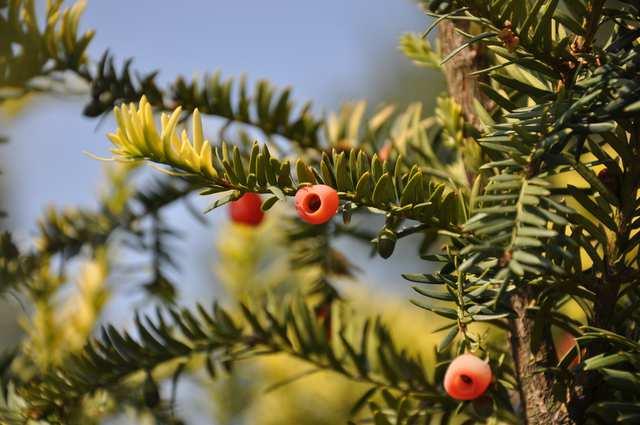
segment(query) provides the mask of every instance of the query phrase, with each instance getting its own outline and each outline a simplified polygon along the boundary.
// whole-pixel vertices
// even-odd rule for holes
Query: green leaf
[[[376,393],[379,388],[374,386],[366,391],[359,397],[350,410],[350,416],[354,416],[362,410],[362,409],[368,402]]]
[[[418,293],[427,297],[440,300],[447,301],[456,301],[456,297],[451,293],[449,291],[440,289],[440,288],[436,289],[432,289],[428,287],[412,286],[412,289]]]
[[[525,20],[520,28],[518,28],[518,32],[523,39],[524,40],[529,40],[528,31],[532,23],[536,21],[538,17],[538,13],[540,9],[546,0],[536,0],[536,1],[532,8],[528,10],[526,16]],[[523,6],[526,7],[526,3],[523,3]]]
[[[209,205],[203,212],[205,215],[214,209],[233,201],[238,199],[242,193],[234,190],[225,195],[219,197],[211,203]]]
[[[589,198],[589,196],[582,190],[571,185],[568,185],[568,189],[572,197],[589,213],[595,217],[612,231],[617,231],[617,226],[612,217],[597,204]]]
[[[273,185],[269,185],[268,188],[269,191],[275,195],[278,199],[282,201],[286,201],[286,196],[282,190],[278,187]]]
[[[320,166],[321,174],[325,184],[330,185],[328,186],[336,187],[336,183],[329,157],[324,152]]]
[[[395,194],[395,189],[393,185],[392,179],[389,173],[384,173],[386,174],[382,175],[374,187],[373,198],[374,203],[381,205],[387,205],[395,202],[396,199]]]
[[[603,184],[593,171],[588,168],[583,164],[574,160],[571,160],[572,164],[573,164],[576,171],[590,184],[593,189],[597,191],[611,204],[617,207],[621,206],[620,205],[619,199]]]
[[[373,178],[373,180],[377,182],[382,176],[385,173],[382,163],[376,153],[374,155],[371,161],[371,174]]]
[[[514,89],[521,93],[529,96],[535,100],[542,101],[553,97],[553,93],[550,92],[515,79],[513,78],[497,74],[494,74],[490,77],[501,84]]]
[[[494,37],[498,34],[494,32],[486,32],[475,36],[471,38],[467,41],[450,52],[440,63],[440,65],[443,65],[465,48],[478,41],[490,37]]]
[[[640,386],[640,377],[637,373],[635,374],[630,372],[613,369],[601,368],[599,371],[605,375],[605,382],[612,387],[624,391],[632,393],[636,391]]]
[[[233,162],[234,172],[236,176],[240,182],[246,184],[246,175],[238,147],[234,145],[233,150]]]
[[[480,81],[479,85],[480,89],[492,100],[499,106],[508,111],[512,111],[516,109],[516,105],[507,98],[494,89],[489,85]]]
[[[532,38],[531,43],[535,45],[539,43],[544,43],[544,49],[547,50],[550,48],[551,38],[551,21],[559,0],[551,0],[545,4],[545,8],[540,19],[538,21]]]
[[[251,173],[257,176],[258,172],[257,170],[257,166],[258,156],[260,152],[260,145],[256,142],[253,143],[250,155],[249,164],[249,173]]]
[[[373,185],[371,181],[370,173],[367,171],[361,176],[356,186],[356,199],[361,200],[365,200],[371,199],[371,193],[373,189]]]
[[[369,165],[370,163],[367,157],[367,154],[362,150],[360,150],[357,155],[357,175],[362,175],[366,172],[371,170],[370,169]]]
[[[415,204],[419,197],[419,189],[422,185],[423,176],[421,172],[417,172],[410,179],[402,192],[400,199],[400,204],[404,206],[404,205]]]
[[[393,425],[381,411],[377,411],[374,415],[374,424],[377,425]]]
[[[267,183],[267,171],[266,173],[267,166],[267,159],[264,153],[260,153],[257,157],[256,162],[256,173],[257,181],[260,186],[265,186]]]
[[[437,349],[438,352],[444,352],[451,344],[457,335],[459,331],[459,329],[456,325],[455,327],[453,327],[441,341],[438,346]]]
[[[610,355],[604,354],[600,354],[594,357],[589,358],[584,361],[585,366],[584,369],[587,370],[598,370],[598,369],[611,367],[628,361],[628,355],[625,353],[619,353]]]
[[[277,196],[271,196],[264,201],[261,206],[261,210],[265,212],[272,208],[277,202],[280,198]]]
[[[299,183],[308,183],[315,184],[316,182],[315,178],[313,174],[309,169],[309,167],[305,164],[303,160],[298,159],[296,163],[296,172],[297,178]]]
[[[278,181],[277,180],[277,176],[279,173],[281,167],[280,162],[278,159],[271,157],[267,165],[267,181],[272,185],[277,185]]]
[[[608,132],[606,133],[601,133],[600,135],[616,152],[621,157],[624,164],[629,166],[633,164],[633,161],[635,161],[635,157],[632,150],[627,141],[618,137],[612,133]]]
[[[585,32],[581,25],[568,15],[560,11],[555,11],[554,19],[559,22],[572,32],[577,35],[584,36]]]
[[[346,158],[344,153],[341,153],[336,156],[335,162],[336,180],[338,190],[344,192],[349,192],[354,190],[354,188],[348,168],[348,162]]]
[[[524,226],[519,229],[518,234],[521,236],[535,237],[540,238],[545,238],[554,237],[558,234],[555,230],[538,228],[532,227]]]
[[[280,171],[278,172],[278,176],[277,180],[279,185],[286,187],[293,186],[293,182],[291,178],[291,165],[289,160],[285,160],[280,163]]]
[[[412,282],[422,283],[435,284],[439,285],[443,283],[440,280],[436,279],[430,275],[421,273],[417,274],[413,274],[407,273],[402,275],[403,278]]]
[[[456,310],[448,308],[440,307],[433,306],[424,302],[416,300],[410,300],[410,302],[418,307],[422,308],[449,319],[457,320],[458,316]]]

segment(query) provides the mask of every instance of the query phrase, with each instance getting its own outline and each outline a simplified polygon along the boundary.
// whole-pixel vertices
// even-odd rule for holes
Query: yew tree
[[[16,347],[6,347],[1,358],[1,423],[94,424],[125,408],[151,415],[157,423],[182,424],[175,400],[181,379],[205,369],[213,380],[242,368],[248,358],[283,354],[319,370],[333,371],[361,389],[349,421],[385,425],[448,423],[581,424],[640,423],[640,5],[637,0],[433,0],[416,5],[425,18],[425,33],[402,35],[399,49],[418,66],[441,70],[448,87],[431,116],[417,103],[366,110],[364,102],[347,104],[338,113],[323,115],[291,101],[291,92],[261,80],[254,85],[216,73],[193,79],[178,77],[166,86],[156,82],[156,72],[135,71],[129,59],[121,67],[111,52],[92,59],[85,52],[95,33],[79,31],[83,2],[66,7],[60,0],[50,0],[40,17],[32,0],[0,0],[0,103],[42,93],[65,93],[68,86],[80,87],[87,104],[81,112],[86,118],[115,117],[104,142],[112,149],[108,170],[108,187],[96,208],[47,209],[38,225],[39,233],[33,245],[19,245],[9,229],[0,236],[0,291],[29,307],[24,338]],[[234,225],[253,233],[272,218],[273,248],[295,272],[295,290],[270,287],[264,274],[250,277],[266,285],[257,293],[222,303],[205,299],[195,308],[180,307],[172,270],[181,259],[170,244],[177,232],[163,217],[163,210],[195,194],[211,202],[197,217],[217,208],[229,209]],[[334,244],[339,236],[367,243],[355,245],[393,262],[395,245],[411,234],[422,238],[415,258],[424,260],[424,274],[410,270],[403,276],[416,292],[404,308],[439,317],[434,355],[398,343],[393,325],[374,312],[369,318],[352,314],[354,299],[335,282],[358,272]],[[158,307],[153,315],[131,312],[130,327],[118,328],[98,320],[107,300],[102,280],[123,278],[113,259],[129,248],[149,256],[150,279],[136,289],[154,295]],[[86,283],[71,303],[82,306],[82,316],[61,313],[59,299],[74,278]],[[221,119],[219,131],[209,132],[202,119]],[[215,231],[229,242],[235,233],[222,226]],[[361,218],[383,216],[380,229]],[[86,264],[79,278],[68,263]],[[153,178],[135,178],[151,167]]]

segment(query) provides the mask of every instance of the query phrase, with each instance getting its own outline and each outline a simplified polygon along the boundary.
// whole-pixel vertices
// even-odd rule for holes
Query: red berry
[[[472,400],[478,398],[486,391],[492,380],[492,372],[490,366],[484,361],[472,354],[464,354],[459,356],[451,362],[445,374],[444,381],[444,388],[448,395],[457,400]]]
[[[261,209],[261,205],[262,203],[261,198],[258,194],[249,192],[240,197],[238,200],[231,202],[229,209],[231,220],[236,223],[240,223],[252,226],[257,226],[263,221],[264,213]]]
[[[297,212],[301,219],[312,224],[321,224],[327,222],[336,214],[339,204],[339,198],[336,190],[329,186],[325,185],[314,185],[300,188],[295,195],[295,204]]]

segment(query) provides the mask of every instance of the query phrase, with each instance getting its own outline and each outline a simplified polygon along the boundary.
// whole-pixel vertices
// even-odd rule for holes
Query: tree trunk
[[[444,74],[450,94],[460,105],[467,121],[480,130],[481,124],[474,107],[474,99],[476,99],[489,111],[493,106],[491,100],[480,90],[477,77],[471,76],[469,74],[485,67],[487,61],[480,44],[475,44],[464,49],[444,64]],[[439,24],[439,39],[443,58],[453,50],[464,43],[465,39],[455,31],[455,25],[451,22],[446,20]],[[468,24],[463,21],[456,25],[463,30],[467,30]]]
[[[533,298],[527,288],[523,287],[518,289],[510,298],[510,305],[516,316],[510,322],[512,350],[514,365],[520,390],[521,406],[527,424],[531,425],[544,424],[562,425],[574,423],[570,418],[567,406],[556,399],[553,393],[553,378],[542,373],[536,373],[536,369],[553,364],[555,360],[555,353],[550,336],[550,330],[548,326],[543,340],[536,352],[532,352],[532,345],[533,321],[526,316],[526,310]]]
[[[534,354],[531,348],[533,321],[526,316],[526,309],[534,298],[531,289],[524,287],[519,289],[510,297],[510,304],[516,316],[510,320],[512,350],[517,382],[519,387],[520,409],[527,425],[562,425],[574,423],[570,418],[566,405],[555,398],[552,391],[553,381],[551,377],[535,372],[538,368],[550,365],[555,361],[555,352],[550,338],[546,338]],[[480,130],[481,124],[475,110],[473,99],[477,99],[488,111],[493,108],[492,102],[479,89],[478,78],[470,75],[474,71],[486,67],[487,61],[480,44],[474,44],[460,52],[444,65],[444,72],[450,95],[461,105],[466,120]],[[456,30],[453,23],[446,20],[439,24],[439,37],[443,57],[466,41]],[[468,22],[462,21],[456,24],[464,31],[468,31]]]

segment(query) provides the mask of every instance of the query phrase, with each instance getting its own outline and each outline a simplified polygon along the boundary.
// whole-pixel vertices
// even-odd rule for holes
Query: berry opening
[[[473,382],[472,378],[467,375],[463,374],[460,375],[460,380],[467,385],[471,385]]]
[[[319,210],[322,204],[322,202],[320,198],[317,194],[310,194],[305,200],[305,207],[310,213],[314,213]]]

